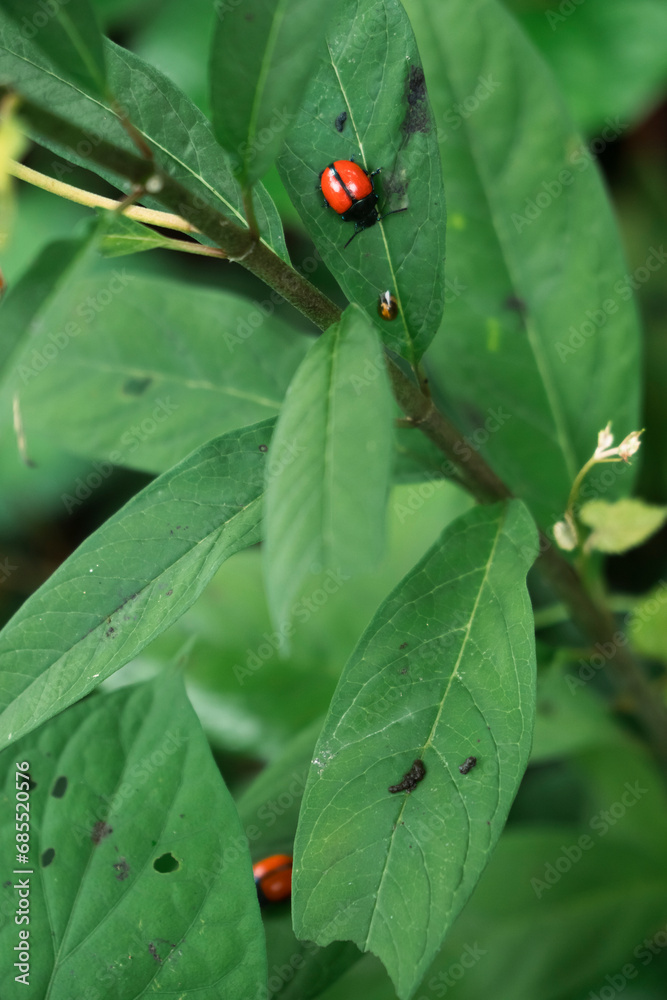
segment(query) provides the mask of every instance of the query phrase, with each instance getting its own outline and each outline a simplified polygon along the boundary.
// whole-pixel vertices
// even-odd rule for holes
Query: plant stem
[[[28,120],[32,130],[49,138],[67,150],[88,149],[88,159],[138,185],[148,185],[153,195],[199,231],[210,237],[229,257],[242,261],[243,265],[296,307],[322,331],[340,318],[340,309],[262,243],[255,241],[251,233],[231,222],[162,171],[151,160],[143,159],[102,139],[91,144],[90,134],[29,101],[21,100],[20,114]],[[667,774],[667,709],[654,694],[641,668],[627,647],[625,636],[616,627],[612,614],[592,597],[579,575],[544,533],[540,532],[537,564],[552,586],[556,594],[570,609],[572,618],[589,638],[603,650],[609,670],[617,686],[632,696],[637,717],[659,765]],[[446,456],[442,469],[444,475],[455,475],[479,502],[488,503],[511,498],[511,491],[456,428],[422,392],[422,388],[389,358],[387,362],[395,397],[406,415]],[[0,99],[8,89],[0,87]]]
[[[96,194],[62,182],[41,173],[14,160],[9,160],[7,166],[8,172],[15,177],[41,189],[81,205],[93,208],[98,207],[114,211],[121,206],[122,202]],[[176,215],[132,205],[124,209],[122,214],[143,223],[186,233],[197,232],[196,228],[184,219]]]

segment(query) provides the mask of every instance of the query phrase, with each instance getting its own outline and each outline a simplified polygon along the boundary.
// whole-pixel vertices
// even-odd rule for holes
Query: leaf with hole
[[[0,755],[1,785],[0,842],[5,857],[16,853],[14,762],[28,762],[31,787],[29,794],[30,850],[26,879],[29,884],[29,985],[36,996],[62,1000],[85,996],[146,997],[160,993],[211,1000],[222,996],[256,996],[266,982],[266,956],[247,843],[233,801],[225,787],[179,676],[162,676],[151,683],[91,697],[70,708]],[[13,960],[1,963],[0,991],[6,999],[21,996]],[[0,926],[0,945],[8,956],[19,942],[19,927],[11,919]],[[19,896],[12,885],[13,909]]]

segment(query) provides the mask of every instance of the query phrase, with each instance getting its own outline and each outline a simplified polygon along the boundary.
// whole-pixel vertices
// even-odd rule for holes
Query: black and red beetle
[[[406,207],[379,215],[377,208],[378,196],[375,191],[372,178],[380,172],[381,167],[368,174],[360,165],[351,160],[339,160],[333,162],[324,169],[320,175],[321,190],[327,203],[340,215],[343,221],[351,221],[355,223],[355,231],[343,248],[344,250],[356,235],[390,215],[405,211]]]

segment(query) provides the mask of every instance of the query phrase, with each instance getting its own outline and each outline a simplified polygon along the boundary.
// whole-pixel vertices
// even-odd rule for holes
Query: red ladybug
[[[378,196],[375,192],[372,178],[380,172],[381,167],[369,174],[362,167],[350,160],[339,160],[332,163],[323,170],[320,176],[321,189],[326,201],[341,217],[345,221],[354,221],[356,230],[344,246],[345,249],[355,236],[365,229],[369,228],[389,215],[407,210],[405,208],[397,209],[380,216],[377,209]]]
[[[285,854],[277,854],[268,857],[258,862],[253,865],[253,873],[260,905],[266,905],[283,901],[289,899],[291,895],[291,888],[293,857]]]

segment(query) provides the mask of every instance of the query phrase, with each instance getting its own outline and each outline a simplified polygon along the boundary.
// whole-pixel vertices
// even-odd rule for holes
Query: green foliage
[[[379,328],[385,344],[410,361],[419,360],[435,333],[444,309],[445,200],[436,133],[413,31],[399,0],[373,4],[362,1],[342,4],[329,30],[318,67],[287,138],[279,164],[282,179],[326,265],[331,268],[349,299],[364,308]],[[348,249],[343,249],[352,232],[323,200],[317,179],[324,166],[337,159],[354,159],[368,171],[382,169],[376,182],[382,213],[408,207],[408,211],[379,224],[355,239]],[[399,317],[390,325],[377,318],[377,295],[388,288],[399,302]],[[346,115],[341,133],[335,125],[342,114]]]
[[[0,943],[7,957],[29,944],[30,995],[53,998],[228,997],[232,1000],[406,1000],[439,997],[574,1000],[611,988],[633,1000],[661,1000],[665,965],[665,590],[659,543],[667,496],[640,488],[646,499],[627,499],[647,440],[660,469],[666,452],[655,385],[641,421],[641,335],[634,294],[649,282],[658,324],[665,255],[657,221],[667,199],[658,185],[627,262],[598,166],[572,119],[633,153],[604,115],[633,115],[655,96],[665,65],[658,38],[665,11],[651,0],[586,0],[585,4],[515,0],[517,20],[496,0],[194,0],[186,6],[170,0],[0,0],[0,113],[7,116],[0,185],[19,205],[2,263],[9,288],[0,308],[1,549],[0,734],[2,785]],[[321,197],[320,172],[337,159],[353,159],[373,177],[381,220],[357,234]],[[292,900],[259,909],[250,864],[279,852],[295,856]],[[2,1000],[28,995],[9,960],[0,974]],[[31,143],[28,179],[51,194],[15,187],[16,157]],[[164,214],[99,211],[101,194]],[[565,518],[573,551],[558,551],[550,529]],[[62,212],[67,184],[79,187],[85,208]],[[398,301],[394,320],[378,314],[378,296],[389,291]],[[29,904],[28,938],[13,920]],[[625,553],[608,574],[601,553]],[[102,39],[96,17],[123,46]]]
[[[383,551],[385,531],[384,507],[390,480],[392,449],[392,403],[379,339],[362,311],[354,306],[312,346],[293,379],[276,428],[271,460],[267,466],[266,540],[267,594],[276,624],[287,632],[294,600],[310,574],[325,572],[333,584],[378,563]],[[359,427],[364,429],[364,448],[359,448]]]
[[[273,162],[290,127],[307,82],[316,66],[327,23],[336,7],[334,0],[323,7],[306,0],[250,0],[242,4],[221,6],[211,48],[211,103],[216,136],[229,155],[243,184],[251,185],[262,176]]]
[[[212,1000],[224,989],[231,996],[250,995],[262,986],[264,960],[259,912],[252,888],[248,851],[237,811],[212,759],[198,722],[178,678],[162,677],[159,682],[127,688],[80,703],[16,743],[11,752],[2,755],[2,820],[0,840],[5,858],[15,851],[17,799],[27,761],[31,786],[28,816],[32,839],[31,866],[40,873],[33,881],[27,928],[31,941],[49,940],[51,946],[33,966],[30,984],[39,995],[65,998],[103,988],[107,995],[145,997],[159,989],[174,992],[196,979],[200,996]],[[19,939],[19,926],[6,920],[0,930],[0,940],[9,955]],[[1,989],[5,997],[17,995],[12,964],[4,962]]]
[[[88,0],[53,0],[49,4],[39,0],[1,0],[0,5],[15,22],[17,31],[30,42],[34,39],[35,43],[53,62],[69,80],[102,96],[106,88],[106,74],[103,39],[94,12]]]

